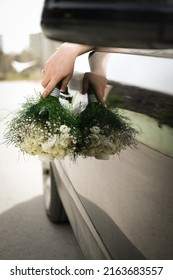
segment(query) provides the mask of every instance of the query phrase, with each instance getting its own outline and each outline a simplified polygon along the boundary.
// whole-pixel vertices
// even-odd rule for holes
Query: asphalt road
[[[64,260],[85,259],[80,249],[69,224],[61,224],[57,225],[50,222],[46,216],[43,204],[43,192],[42,183],[41,164],[38,159],[31,157],[25,157],[18,152],[14,147],[7,147],[3,143],[3,133],[8,119],[7,115],[15,110],[24,102],[26,96],[33,94],[35,89],[38,90],[38,84],[33,82],[0,82],[0,144],[0,231],[0,260],[6,260],[11,259],[15,260],[30,259]]]

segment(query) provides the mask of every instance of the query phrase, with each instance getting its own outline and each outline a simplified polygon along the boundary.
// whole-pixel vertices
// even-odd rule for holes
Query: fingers
[[[62,80],[61,81],[61,86],[60,90],[63,92],[65,92],[67,86],[71,78],[71,75],[68,75],[67,77]]]
[[[82,94],[86,94],[88,90],[89,86],[88,73],[85,73],[83,79],[82,90]]]
[[[56,81],[58,80],[52,79],[51,81],[47,83],[45,88],[43,92],[42,91],[42,96],[45,97],[47,97],[52,91],[56,86],[58,82]],[[44,86],[44,83],[42,83],[42,86]]]
[[[45,76],[41,82],[41,85],[45,88],[48,84],[50,82],[50,78],[47,76]]]
[[[61,80],[58,76],[54,77],[51,78],[51,77],[50,73],[45,71],[46,70],[42,70],[42,72],[44,76],[43,81],[42,79],[41,84],[44,88],[43,93],[42,91],[42,96],[45,97],[46,97],[50,94],[60,81]]]
[[[48,78],[43,79],[42,83],[41,83],[44,88],[44,92],[43,90],[42,95],[43,97],[47,97],[57,85],[61,80],[61,85],[61,86],[60,90],[64,92],[65,92],[67,85],[70,79],[70,75],[68,76],[64,79],[62,81],[60,77],[58,80],[57,76],[55,79],[51,79],[51,80]]]
[[[100,102],[103,106],[105,105],[104,101],[103,97],[104,98],[106,84],[106,80],[105,77],[100,76],[92,73],[90,72],[88,72],[84,74],[82,88],[82,94],[86,94],[89,90],[90,89],[92,88],[93,93],[94,93],[99,103]]]

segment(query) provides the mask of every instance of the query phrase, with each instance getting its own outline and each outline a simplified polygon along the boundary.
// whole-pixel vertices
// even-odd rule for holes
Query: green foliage
[[[129,146],[133,148],[137,145],[135,138],[137,131],[132,127],[128,118],[123,116],[119,113],[118,109],[110,110],[98,103],[94,102],[95,103],[89,103],[86,108],[78,117],[78,126],[81,133],[80,138],[78,144],[78,150],[84,152],[87,156],[87,151],[90,145],[93,149],[93,146],[102,149],[102,153],[104,151],[104,147],[111,145],[111,149],[107,148],[107,149],[111,155],[112,145],[113,144],[114,146],[112,154],[116,151],[118,153],[123,149]],[[99,145],[94,145],[93,140],[93,135],[91,132],[93,127],[99,127],[100,131],[95,137],[96,142],[103,142]]]
[[[70,110],[62,106],[58,98],[51,96],[44,98],[41,94],[35,98],[32,97],[28,98],[21,108],[15,115],[13,119],[8,123],[6,132],[4,137],[6,144],[12,144],[24,152],[34,155],[38,155],[49,158],[51,160],[57,157],[62,158],[69,154],[73,159],[81,155],[85,157],[88,156],[93,156],[99,159],[108,159],[110,155],[117,153],[129,146],[134,148],[136,144],[135,136],[137,132],[131,125],[128,119],[120,114],[118,109],[112,110],[108,109],[100,104],[95,102],[88,104],[84,111],[83,111],[77,116]]]
[[[35,98],[33,97],[27,98],[25,103],[22,106],[17,112],[14,117],[7,125],[7,129],[4,137],[7,144],[12,144],[18,146],[23,140],[30,132],[29,130],[27,131],[28,127],[35,124],[40,127],[40,130],[47,130],[47,137],[56,133],[59,134],[59,127],[62,125],[67,125],[71,130],[72,134],[76,134],[76,120],[74,115],[67,109],[62,106],[57,98],[52,96],[49,96],[45,98],[41,95]]]

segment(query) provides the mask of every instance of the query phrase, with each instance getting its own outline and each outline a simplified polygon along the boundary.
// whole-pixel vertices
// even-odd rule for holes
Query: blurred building
[[[0,80],[3,79],[4,75],[4,64],[3,49],[3,39],[1,34],[0,36]]]
[[[40,67],[44,67],[43,66],[49,57],[50,55],[54,53],[56,49],[61,43],[53,40],[51,40],[45,37],[43,33],[36,33],[30,35],[30,52],[32,56],[33,59],[35,59]]]

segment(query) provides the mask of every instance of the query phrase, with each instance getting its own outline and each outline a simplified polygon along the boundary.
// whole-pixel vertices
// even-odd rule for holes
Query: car
[[[83,55],[77,59],[73,76],[68,86],[69,94],[76,97],[77,103],[97,102],[97,98],[93,94],[93,88],[90,80],[90,89],[87,96],[81,94],[81,86],[84,79],[91,77],[95,72],[95,66],[102,70],[107,80],[107,84],[104,97],[107,108],[112,110],[116,109],[129,119],[132,125],[138,132],[136,136],[137,144],[136,148],[128,147],[108,160],[100,160],[93,157],[79,157],[74,162],[67,158],[61,160],[57,159],[48,164],[43,163],[45,209],[51,221],[60,223],[69,222],[86,259],[142,260],[147,259],[153,260],[160,259],[164,260],[173,258],[173,224],[172,220],[173,210],[173,118],[173,54],[172,23],[173,1],[130,1],[121,3],[117,1],[96,1],[92,2],[80,1],[45,1],[42,17],[42,26],[46,36],[53,39],[81,43],[103,46],[102,50]],[[108,32],[96,33],[103,28]],[[117,26],[121,27],[119,33]]]

